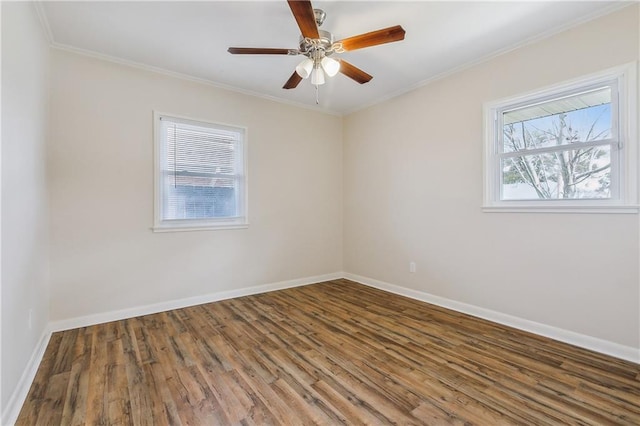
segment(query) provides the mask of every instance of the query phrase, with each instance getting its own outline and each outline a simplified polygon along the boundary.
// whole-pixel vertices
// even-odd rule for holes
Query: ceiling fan
[[[331,57],[332,55],[387,43],[403,40],[405,35],[405,30],[399,25],[362,34],[335,41],[332,33],[318,29],[323,23],[326,16],[325,11],[313,8],[310,0],[287,0],[290,8],[301,31],[301,35],[298,49],[230,47],[227,52],[234,54],[302,55],[306,57],[296,68],[294,72],[284,85],[283,89],[292,89],[297,87],[301,80],[311,76],[311,83],[316,86],[325,84],[325,74],[332,77],[339,72],[359,83],[364,84],[371,80],[372,76],[341,58],[335,59]]]

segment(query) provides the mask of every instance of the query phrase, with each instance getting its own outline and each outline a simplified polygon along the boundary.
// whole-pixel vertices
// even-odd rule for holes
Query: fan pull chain
[[[317,85],[315,85],[316,99],[316,103],[318,106],[319,102],[319,86]]]

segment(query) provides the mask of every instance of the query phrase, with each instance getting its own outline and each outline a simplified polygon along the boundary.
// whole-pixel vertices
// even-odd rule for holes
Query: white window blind
[[[202,122],[158,114],[156,118],[156,143],[157,153],[156,176],[156,228],[213,228],[234,226],[246,224],[245,133],[244,129],[228,126]]]

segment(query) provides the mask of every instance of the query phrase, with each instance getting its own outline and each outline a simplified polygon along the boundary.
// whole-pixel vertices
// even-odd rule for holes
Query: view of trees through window
[[[548,102],[503,114],[502,169],[502,199],[602,199],[611,197],[612,117],[610,87],[604,89]]]

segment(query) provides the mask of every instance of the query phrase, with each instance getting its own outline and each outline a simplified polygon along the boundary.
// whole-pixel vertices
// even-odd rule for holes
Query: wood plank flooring
[[[344,280],[335,281],[234,299],[62,332],[54,333],[18,420],[17,425],[197,425],[426,424],[527,424],[640,424],[640,366]]]

